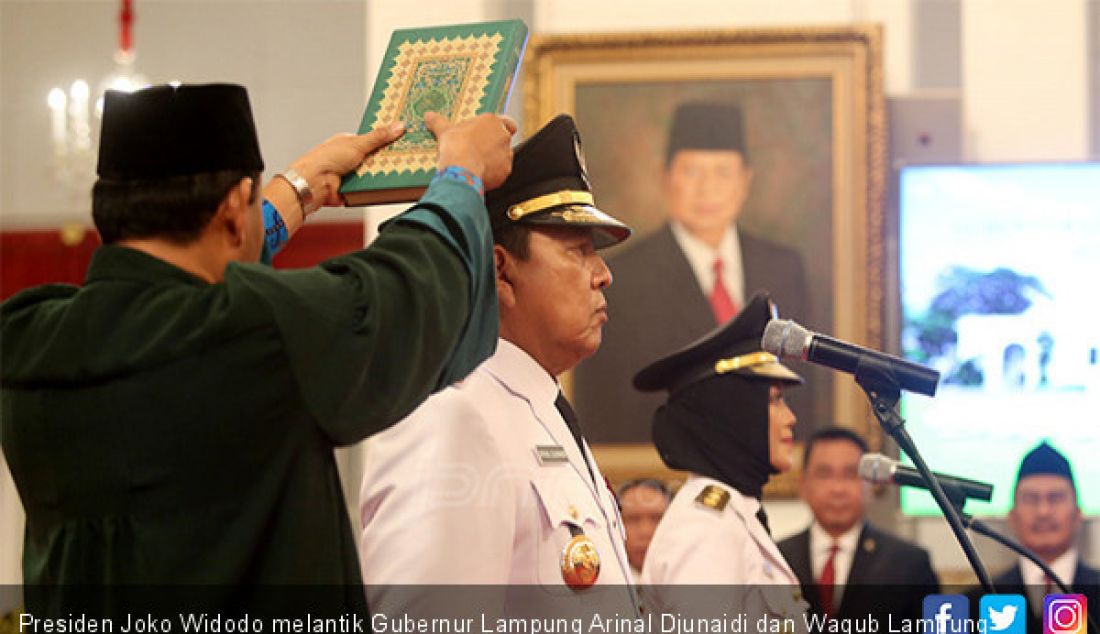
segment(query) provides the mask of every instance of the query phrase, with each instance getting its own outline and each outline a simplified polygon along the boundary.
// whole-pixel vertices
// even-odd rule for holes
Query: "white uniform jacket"
[[[647,604],[657,611],[695,615],[721,604],[723,612],[740,612],[754,618],[766,615],[779,619],[792,618],[799,632],[805,625],[803,616],[808,606],[801,598],[799,582],[768,533],[756,516],[760,502],[719,481],[693,474],[676,495],[655,531],[645,561],[641,581],[645,587]],[[720,602],[700,588],[678,593],[674,587],[687,584],[713,587],[715,593],[727,596]]]
[[[560,555],[578,527],[594,544],[602,564],[596,585],[614,584],[623,601],[621,613],[637,609],[624,542],[625,534],[615,501],[589,452],[595,483],[571,433],[554,404],[559,388],[557,382],[523,350],[505,340],[499,340],[496,353],[463,381],[432,396],[408,418],[370,439],[360,500],[362,525],[360,560],[366,585],[493,584],[551,586],[573,597],[593,589],[572,592],[564,585]]]

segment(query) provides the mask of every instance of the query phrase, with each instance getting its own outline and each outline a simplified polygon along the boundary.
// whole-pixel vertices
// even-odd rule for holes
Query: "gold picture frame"
[[[783,193],[816,182],[824,211],[795,210],[757,213],[753,220],[770,236],[781,236],[804,257],[810,288],[819,300],[821,320],[809,326],[848,341],[880,349],[883,343],[884,251],[884,209],[886,185],[886,127],[882,69],[882,33],[878,24],[828,27],[547,35],[531,36],[525,61],[524,122],[528,135],[561,111],[574,115],[581,133],[597,204],[636,228],[634,242],[662,223],[663,215],[645,207],[655,198],[655,179],[644,176],[660,169],[669,113],[676,102],[693,98],[735,99],[743,104],[749,145],[762,149],[767,178],[755,175],[748,204],[782,200]],[[839,424],[861,431],[873,448],[881,447],[881,436],[862,392],[850,378],[800,365],[822,400],[810,415],[818,425]],[[660,461],[652,445],[631,442],[593,446],[602,469],[614,483],[640,476],[676,477]],[[796,164],[806,146],[819,153],[826,175],[811,183]],[[773,478],[767,492],[776,497],[796,494],[794,477]],[[797,233],[800,224],[820,223],[811,235]],[[768,150],[787,142],[786,155],[767,156]],[[815,150],[811,142],[815,133],[821,137]],[[614,313],[630,308],[612,306]],[[811,131],[810,119],[820,123]],[[744,222],[752,211],[747,205]]]

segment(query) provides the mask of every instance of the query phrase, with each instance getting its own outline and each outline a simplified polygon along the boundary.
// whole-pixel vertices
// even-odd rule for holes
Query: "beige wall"
[[[964,141],[965,159],[975,161],[1085,160],[1089,157],[1088,8],[1085,0],[1063,0],[1038,4],[1033,0],[968,0],[962,4],[963,72],[963,105],[966,124]]]

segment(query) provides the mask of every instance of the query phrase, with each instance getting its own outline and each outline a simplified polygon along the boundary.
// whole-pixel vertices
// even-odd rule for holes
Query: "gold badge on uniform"
[[[598,552],[594,543],[585,534],[581,533],[573,536],[562,552],[561,559],[561,567],[563,579],[568,586],[575,590],[583,590],[595,584],[599,575],[601,564]]]
[[[729,502],[731,496],[729,492],[721,487],[713,485],[708,485],[699,493],[695,499],[696,502],[702,505],[721,512]]]

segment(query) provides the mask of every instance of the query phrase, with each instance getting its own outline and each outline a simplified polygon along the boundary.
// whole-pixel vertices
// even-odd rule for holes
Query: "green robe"
[[[23,567],[26,584],[217,584],[230,595],[237,584],[360,584],[356,550],[332,449],[354,443],[401,420],[434,391],[465,376],[494,351],[498,327],[491,238],[485,206],[471,187],[448,180],[434,183],[418,205],[389,225],[371,247],[302,271],[276,271],[258,264],[230,264],[223,283],[209,284],[157,258],[117,245],[97,250],[82,288],[56,284],[23,291],[0,306],[0,363],[2,445],[27,514]],[[57,593],[42,595],[55,609]]]

